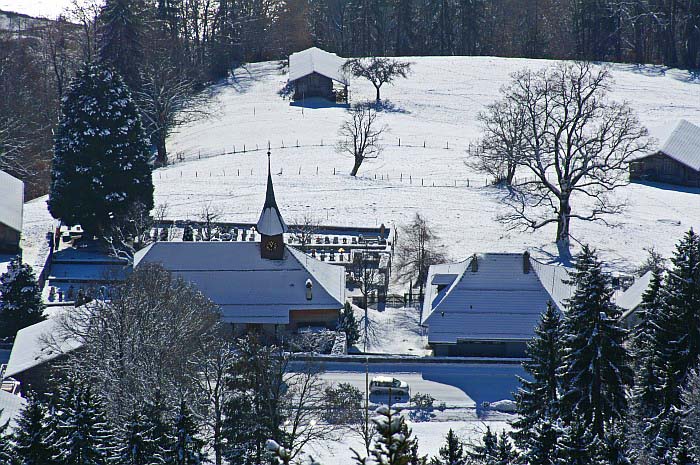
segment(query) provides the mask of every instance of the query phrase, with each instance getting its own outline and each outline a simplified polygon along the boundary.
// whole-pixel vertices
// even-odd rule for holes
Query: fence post
[[[449,141],[447,141],[446,144],[446,149],[449,150]]]
[[[401,140],[399,136],[398,141],[398,145],[400,148],[401,144]]]
[[[426,148],[426,143],[424,139],[423,148]]]
[[[301,175],[301,167],[300,165],[298,174]]]
[[[412,175],[409,175],[410,184],[412,184]]]
[[[243,147],[243,151],[245,154],[246,150],[246,146],[244,143]]]
[[[321,144],[319,145],[324,146],[323,139],[321,139]]]
[[[421,179],[421,186],[423,186],[424,185],[424,181],[422,177]]]
[[[403,175],[401,172],[400,174],[400,179],[401,183],[403,179]]]
[[[297,138],[296,142],[296,146],[298,149],[299,145],[299,142]]]
[[[319,169],[319,168],[317,164],[316,175],[318,175]]]
[[[198,177],[198,173],[199,172],[195,171],[195,177]]]
[[[202,150],[198,151],[198,159],[201,159],[201,151]]]
[[[333,171],[333,175],[336,175],[336,169],[334,166]]]

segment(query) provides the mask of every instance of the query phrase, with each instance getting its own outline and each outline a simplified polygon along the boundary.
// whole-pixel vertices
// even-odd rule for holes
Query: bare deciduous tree
[[[469,147],[468,153],[470,157],[466,164],[476,170],[493,177],[496,184],[505,183],[508,187],[512,184],[516,171],[524,152],[526,143],[525,136],[525,119],[524,108],[510,100],[505,99],[487,106],[486,110],[478,114],[477,119],[481,122],[483,134],[481,139]]]
[[[314,238],[319,229],[319,222],[316,217],[309,213],[306,213],[303,217],[296,221],[294,225],[290,227],[291,236],[298,244],[297,246],[301,251],[306,252],[309,246],[311,245]]]
[[[190,362],[197,347],[219,326],[219,309],[200,292],[182,280],[173,277],[159,265],[145,264],[135,269],[125,282],[112,291],[112,299],[108,301],[95,300],[60,317],[60,339],[75,341],[82,349],[67,354],[65,365],[67,369],[90,379],[106,400],[110,418],[116,422],[125,421],[134,410],[143,406],[146,401],[162,396],[174,407],[181,396],[195,394],[188,388],[195,373],[194,367]]]
[[[425,219],[417,212],[412,222],[403,226],[398,241],[396,252],[396,260],[394,266],[399,280],[404,283],[411,282],[419,287],[421,296],[423,293],[424,284],[427,279],[429,269],[431,265],[445,262],[445,255],[439,251],[438,237],[432,230]]]
[[[343,66],[343,70],[350,73],[355,76],[364,78],[371,82],[376,91],[376,101],[380,102],[380,88],[386,83],[392,84],[396,78],[407,78],[411,70],[411,63],[391,58],[377,57],[366,57],[364,58],[354,58],[347,61]]]
[[[102,238],[107,245],[112,256],[125,260],[129,264],[133,263],[134,254],[139,250],[149,244],[151,240],[150,233],[154,223],[153,219],[146,207],[138,203],[130,209],[129,214],[117,221],[113,221],[104,237]],[[162,204],[156,207],[156,211],[163,208],[167,209],[167,205]]]
[[[221,216],[221,212],[218,208],[213,206],[209,201],[203,205],[201,210],[199,214],[199,219],[203,224],[203,235],[202,240],[206,241],[210,241],[212,239],[212,235],[213,229],[215,224]]]
[[[525,139],[527,143],[519,164],[533,177],[514,185],[514,194],[504,199],[511,208],[511,212],[498,218],[510,226],[536,230],[553,223],[557,225],[556,241],[564,255],[568,255],[570,240],[570,225],[572,218],[584,221],[605,221],[606,215],[619,213],[624,206],[610,195],[611,191],[627,183],[628,162],[636,154],[646,152],[649,148],[646,129],[641,126],[635,113],[627,104],[609,100],[606,95],[612,83],[609,70],[584,62],[562,64],[538,71],[524,70],[514,74],[511,84],[503,90],[504,98],[521,109],[525,116],[526,126]],[[587,199],[590,206],[582,205],[574,211],[571,204],[574,199]]]
[[[377,158],[382,150],[382,146],[380,145],[382,133],[386,130],[386,126],[380,126],[377,120],[377,112],[368,105],[355,105],[349,110],[350,118],[343,123],[339,130],[340,139],[336,147],[338,152],[351,155],[354,159],[354,164],[351,172],[351,176],[356,176],[364,160],[369,159]]]

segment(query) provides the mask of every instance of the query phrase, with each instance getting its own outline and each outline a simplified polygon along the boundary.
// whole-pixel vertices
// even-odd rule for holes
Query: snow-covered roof
[[[258,242],[159,242],[151,245],[136,254],[134,261],[135,268],[142,263],[159,263],[165,268],[197,286],[199,290],[221,308],[223,321],[235,323],[264,323],[289,324],[289,311],[296,310],[340,309],[345,301],[345,272],[343,267],[318,261],[291,247],[286,246],[282,260],[262,259]],[[307,301],[305,285],[308,278],[313,284],[312,299]]]
[[[0,223],[4,224],[17,231],[22,231],[23,210],[24,198],[24,183],[20,180],[12,176],[5,172],[0,170]]]
[[[294,81],[310,74],[316,73],[341,83],[347,84],[347,80],[341,69],[345,62],[343,58],[337,56],[336,54],[330,53],[316,47],[312,47],[303,51],[291,54],[289,58],[289,80]]]
[[[422,323],[428,326],[428,338],[430,343],[455,343],[459,340],[529,340],[548,301],[552,301],[563,311],[563,301],[571,295],[570,287],[560,281],[567,276],[566,268],[542,263],[530,258],[530,272],[525,273],[523,268],[524,258],[522,254],[490,253],[477,256],[477,271],[473,272],[471,265],[473,258],[457,263],[431,266],[428,278],[429,283],[433,283],[433,276],[442,275],[439,281],[444,282],[443,275],[453,275],[454,281],[437,293],[437,286],[428,286],[424,302]]]
[[[78,341],[65,338],[59,335],[62,333],[60,319],[65,311],[76,311],[75,307],[69,306],[55,309],[46,320],[22,329],[17,333],[4,376],[11,377],[56,358],[81,346]]]
[[[287,232],[287,226],[283,219],[276,202],[271,174],[269,165],[270,161],[270,155],[268,151],[268,176],[265,202],[260,216],[256,226],[257,231],[261,234],[269,236],[279,235]]]
[[[631,286],[623,292],[618,295],[615,301],[616,305],[623,310],[622,319],[626,318],[640,306],[642,302],[642,296],[648,288],[653,274],[652,271],[647,271],[645,274],[635,280]]]
[[[11,422],[16,419],[26,402],[25,399],[16,395],[0,390],[0,427],[9,421]]]
[[[700,127],[681,118],[659,151],[665,154],[675,160],[695,170],[700,171]]]

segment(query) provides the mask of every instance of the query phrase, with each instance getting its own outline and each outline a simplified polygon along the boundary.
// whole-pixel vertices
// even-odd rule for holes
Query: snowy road
[[[402,363],[369,363],[370,377],[380,375],[392,376],[408,382],[412,395],[417,392],[431,394],[435,399],[435,405],[445,402],[447,408],[479,408],[484,401],[492,402],[504,399],[512,399],[512,392],[516,390],[519,384],[516,376],[525,376],[524,370],[518,365],[496,364]],[[321,377],[330,384],[348,383],[363,391],[365,386],[365,365],[360,362],[335,362],[323,364],[325,371]],[[377,402],[381,399],[371,399]]]

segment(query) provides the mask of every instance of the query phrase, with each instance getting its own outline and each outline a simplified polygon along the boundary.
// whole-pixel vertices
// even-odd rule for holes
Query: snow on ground
[[[195,219],[206,202],[221,211],[223,220],[255,222],[264,199],[266,162],[263,150],[269,139],[273,148],[272,162],[277,199],[288,223],[309,213],[325,224],[376,226],[382,223],[402,225],[418,212],[425,216],[439,233],[451,259],[462,259],[476,252],[518,252],[529,248],[535,257],[548,259],[557,255],[552,243],[554,225],[532,234],[508,230],[495,218],[505,210],[499,200],[504,193],[493,187],[485,187],[485,177],[470,171],[464,164],[466,145],[480,134],[475,114],[497,97],[499,87],[509,79],[509,74],[525,66],[535,68],[547,65],[549,61],[484,57],[432,57],[411,59],[415,64],[411,77],[381,91],[386,103],[381,119],[388,127],[383,155],[364,164],[357,179],[348,176],[352,161],[333,150],[338,128],[345,117],[345,107],[312,100],[302,105],[284,100],[276,93],[286,82],[286,75],[277,62],[260,63],[237,69],[229,81],[214,88],[210,117],[189,124],[168,140],[172,156],[178,155],[187,160],[155,172],[156,204],[168,203],[170,217]],[[573,221],[572,234],[578,240],[594,244],[614,268],[630,269],[642,260],[645,248],[653,246],[668,256],[676,242],[689,227],[700,228],[700,189],[632,184],[616,194],[629,205],[624,214],[612,219],[614,226]],[[629,100],[653,135],[661,138],[680,117],[700,124],[700,103],[696,98],[700,82],[684,71],[649,66],[611,65],[615,82],[613,98]],[[353,102],[372,100],[373,88],[366,82],[353,80],[349,90]],[[240,152],[244,145],[249,152],[207,157],[221,152]]]
[[[41,196],[24,204],[23,229],[21,238],[22,260],[32,266],[37,274],[43,267],[49,252],[49,244],[46,235],[53,230],[56,222],[51,216],[49,212],[46,203],[49,196]]]
[[[486,420],[470,422],[461,421],[431,422],[424,422],[418,423],[409,421],[408,424],[419,443],[419,453],[431,457],[436,455],[445,442],[445,437],[450,429],[454,430],[457,435],[468,444],[472,444],[480,440],[488,427],[494,432],[499,433],[503,430],[510,430],[508,422],[502,420],[496,421]],[[314,445],[307,447],[306,453],[324,465],[347,464],[353,463],[353,454],[350,447],[360,452],[364,447],[360,439],[350,434],[344,434],[342,440],[331,442],[324,446]]]
[[[396,308],[387,307],[382,310],[370,307],[368,311],[368,338],[367,353],[414,355],[418,356],[429,355],[433,352],[427,346],[427,332],[420,325],[420,310],[412,307]],[[361,333],[364,334],[364,311],[356,306],[355,311],[357,320],[360,324]],[[364,337],[355,345],[359,349],[364,349]]]
[[[54,19],[70,10],[74,8],[74,0],[0,0],[0,10],[18,13],[40,18]],[[77,0],[77,4],[84,5],[92,3],[87,0]]]

